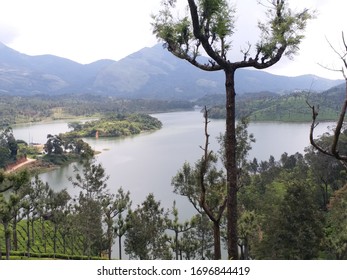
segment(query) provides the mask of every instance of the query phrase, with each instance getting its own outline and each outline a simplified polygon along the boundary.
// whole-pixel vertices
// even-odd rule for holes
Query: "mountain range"
[[[176,58],[159,44],[149,48],[144,48],[118,61],[110,60],[100,60],[90,64],[81,64],[68,59],[52,55],[44,55],[32,56],[21,53],[0,43],[0,93],[14,95],[55,94],[82,94],[86,93],[107,95],[125,98],[145,98],[189,100],[212,94],[220,94],[224,92],[224,77],[223,72],[205,72],[194,67],[187,62]],[[275,75],[262,71],[239,69],[236,73],[236,90],[238,94],[268,91],[268,92],[283,93],[299,90],[323,91],[342,83],[342,80],[331,80],[312,75],[307,75],[292,77]]]

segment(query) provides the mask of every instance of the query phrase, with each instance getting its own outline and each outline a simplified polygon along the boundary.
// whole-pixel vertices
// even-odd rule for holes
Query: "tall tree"
[[[105,172],[105,170],[100,163],[97,164],[93,159],[84,162],[82,166],[82,174],[77,166],[74,167],[75,178],[70,177],[69,180],[74,187],[80,188],[82,193],[86,195],[88,198],[95,199],[101,199],[105,195],[105,191],[107,187],[107,181],[109,177]]]
[[[133,212],[129,213],[129,217],[128,219],[130,226],[126,234],[125,247],[125,252],[130,255],[131,258],[137,258],[141,260],[160,259],[172,259],[168,244],[169,238],[165,232],[167,228],[166,222],[167,220],[167,212],[160,206],[160,202],[157,202],[153,194],[149,194],[144,202],[136,208]]]
[[[48,211],[48,201],[50,190],[49,184],[47,182],[45,183],[36,175],[34,179],[31,184],[32,193],[31,191],[32,203],[35,208],[35,213],[40,221],[41,225],[41,238],[43,241],[45,250],[46,252],[46,244],[45,221],[45,216],[47,215]],[[34,243],[35,238],[34,237],[34,222],[35,220],[33,216],[32,221],[32,238]]]
[[[167,223],[168,229],[174,232],[174,236],[172,239],[171,247],[173,250],[175,254],[175,260],[179,260],[181,243],[180,245],[179,235],[188,231],[194,226],[194,218],[190,221],[186,221],[183,223],[179,222],[178,211],[177,207],[176,206],[176,202],[175,200],[173,204],[172,211],[173,219],[168,219]]]
[[[268,1],[269,5],[267,15],[269,19],[265,22],[259,22],[258,26],[261,32],[261,38],[255,45],[253,54],[251,43],[242,51],[243,59],[239,61],[230,61],[228,54],[232,47],[231,38],[235,29],[235,9],[228,0],[187,0],[189,14],[181,18],[175,18],[177,0],[163,0],[161,9],[157,15],[153,15],[153,31],[160,41],[164,41],[164,47],[178,58],[186,60],[196,67],[206,71],[224,71],[225,77],[226,103],[226,139],[225,143],[228,192],[227,207],[227,215],[228,257],[234,259],[238,259],[237,210],[237,174],[235,116],[235,71],[240,68],[252,67],[258,69],[264,69],[270,67],[276,63],[285,55],[289,57],[297,52],[299,45],[303,38],[303,34],[307,20],[312,17],[307,9],[299,12],[294,12],[289,9],[285,0],[274,0]],[[209,61],[198,59],[202,49],[209,57]]]
[[[64,145],[63,141],[60,136],[48,134],[47,137],[47,141],[44,147],[45,152],[49,155],[54,154],[59,155],[63,154],[64,151],[63,147]]]
[[[6,199],[3,194],[0,194],[0,222],[3,226],[5,241],[6,259],[9,260],[10,254],[10,241],[11,235],[10,226],[10,222],[12,218],[11,211],[12,213],[12,209],[11,209],[14,205],[18,203],[18,201],[15,197],[11,195],[9,199]],[[2,256],[0,251],[0,261]]]
[[[118,243],[119,259],[122,259],[122,238],[126,233],[129,228],[130,228],[130,223],[129,225],[128,219],[124,219],[122,213],[118,213],[120,214],[118,215],[114,229],[116,236],[118,236]],[[128,212],[129,214],[130,209],[129,207],[127,214]]]
[[[306,180],[294,178],[288,183],[287,192],[281,205],[279,211],[279,217],[275,224],[274,229],[269,235],[273,237],[272,241],[274,244],[272,252],[277,259],[307,259],[314,259],[318,258],[321,243],[323,235],[323,221],[321,213],[319,210],[319,205],[314,201],[311,187]]]
[[[68,204],[71,198],[66,189],[56,192],[50,189],[48,193],[47,202],[47,211],[49,211],[45,218],[51,221],[53,225],[53,248],[54,256],[57,252],[58,231],[60,227],[64,226],[67,221],[65,218],[66,216],[66,211],[70,211]]]
[[[18,145],[16,140],[13,134],[13,131],[11,127],[7,127],[3,129],[0,129],[0,167],[5,167],[6,165],[7,164],[12,162],[16,160],[18,148]]]
[[[89,256],[100,254],[104,247],[103,241],[102,216],[102,202],[106,195],[107,181],[109,177],[105,172],[105,170],[100,163],[98,164],[92,160],[83,162],[82,175],[79,169],[75,166],[75,177],[69,179],[73,186],[81,189],[78,199],[79,204],[76,205],[79,221],[79,229],[84,238],[85,253]]]
[[[104,196],[101,203],[103,212],[103,221],[106,225],[106,238],[108,246],[108,256],[111,260],[112,250],[112,246],[114,242],[115,236],[121,233],[121,231],[118,231],[118,226],[122,224],[122,219],[121,214],[128,209],[131,205],[130,192],[124,192],[122,187],[117,190],[116,195],[112,194],[108,194]],[[121,244],[119,244],[120,248],[119,247],[120,258],[121,260]],[[117,236],[120,237],[120,241],[122,236]]]
[[[7,181],[11,187],[10,191],[11,191],[10,197],[12,197],[11,202],[12,200],[12,209],[11,207],[12,215],[12,227],[13,237],[12,235],[13,250],[18,250],[17,226],[17,224],[23,217],[21,214],[21,206],[22,208],[21,201],[25,195],[26,196],[28,188],[30,188],[30,176],[28,170],[22,170],[22,171],[6,174]],[[13,203],[17,201],[19,203]]]

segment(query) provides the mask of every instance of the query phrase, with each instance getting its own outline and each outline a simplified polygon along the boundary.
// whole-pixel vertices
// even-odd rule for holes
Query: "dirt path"
[[[16,165],[10,169],[5,171],[7,172],[5,173],[10,173],[18,169],[31,163],[36,161],[36,159],[27,158],[27,160],[26,161],[21,163],[17,165]]]

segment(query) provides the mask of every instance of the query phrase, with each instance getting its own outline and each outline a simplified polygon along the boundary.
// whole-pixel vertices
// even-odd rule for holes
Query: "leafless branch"
[[[201,164],[200,171],[200,185],[201,189],[200,202],[200,206],[204,209],[205,213],[209,216],[210,220],[214,222],[219,222],[226,207],[226,205],[227,199],[225,198],[219,206],[218,209],[217,216],[215,216],[211,208],[206,202],[206,192],[205,177],[212,152],[208,150],[209,142],[209,138],[210,136],[208,132],[208,125],[210,122],[208,119],[208,111],[206,106],[205,105],[204,112],[204,124],[205,138],[205,142],[204,147],[199,146],[204,152],[204,153]]]
[[[347,62],[346,58],[347,52],[347,47],[346,42],[344,37],[344,33],[342,33],[342,40],[346,50],[346,54],[342,54],[337,51],[327,39],[328,43],[332,49],[338,56],[341,60],[343,64],[342,70],[341,71],[345,79],[345,98],[342,105],[339,117],[336,123],[336,127],[334,132],[332,141],[330,149],[323,148],[317,143],[313,136],[314,130],[318,125],[317,121],[318,111],[315,106],[311,106],[308,102],[306,102],[312,111],[312,120],[310,132],[310,141],[311,145],[319,151],[326,155],[334,157],[339,160],[347,167],[347,155],[341,155],[338,149],[338,145],[346,114],[347,108],[347,77],[345,74],[345,70],[347,70]],[[329,68],[324,67],[327,69]]]
[[[250,42],[247,42],[247,48],[243,49],[241,49],[241,52],[244,56],[244,61],[248,60],[247,59],[250,55],[250,51],[252,46]]]

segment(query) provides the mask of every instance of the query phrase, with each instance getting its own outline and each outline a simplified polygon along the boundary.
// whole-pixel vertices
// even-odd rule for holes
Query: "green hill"
[[[312,112],[309,105],[319,108],[319,121],[327,121],[336,120],[339,115],[342,102],[344,101],[345,89],[344,84],[330,89],[321,93],[295,92],[290,94],[282,95],[270,93],[245,94],[237,98],[236,114],[238,118],[245,116],[247,116],[253,121],[272,121],[295,122],[302,122],[311,121],[312,117]],[[224,100],[226,99],[220,95],[213,97],[209,96],[196,102],[200,105],[206,105],[211,108],[210,113],[211,118],[225,118]]]

